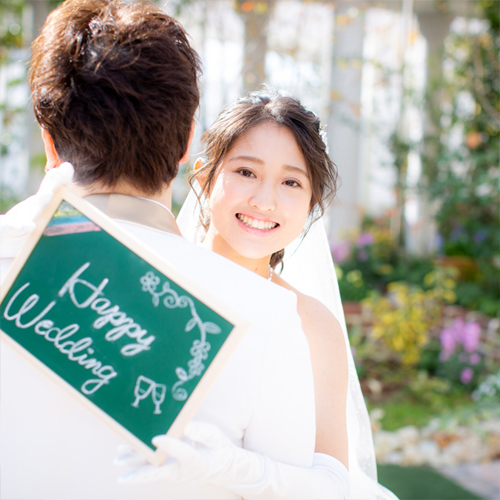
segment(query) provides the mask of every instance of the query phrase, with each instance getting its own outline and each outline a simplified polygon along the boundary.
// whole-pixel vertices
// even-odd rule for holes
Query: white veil
[[[351,482],[351,498],[371,500],[397,500],[396,495],[377,483],[377,474],[370,420],[361,390],[350,347],[337,279],[323,221],[321,218],[314,222],[304,238],[298,238],[285,249],[283,278],[298,290],[319,300],[329,308],[341,325],[346,342],[349,373],[347,404],[347,423],[349,447],[349,467]],[[204,231],[200,223],[200,204],[193,190],[191,190],[177,218],[178,225],[184,237],[192,242],[200,243]]]

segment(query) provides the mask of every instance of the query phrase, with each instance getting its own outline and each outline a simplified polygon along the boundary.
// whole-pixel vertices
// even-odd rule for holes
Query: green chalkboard
[[[56,197],[44,216],[30,242],[14,264],[2,290],[0,313],[2,334],[47,369],[75,395],[112,425],[152,462],[159,463],[162,457],[155,455],[151,440],[157,434],[168,433],[177,437],[194,412],[246,328],[237,317],[213,300],[134,240],[97,209],[64,189]]]

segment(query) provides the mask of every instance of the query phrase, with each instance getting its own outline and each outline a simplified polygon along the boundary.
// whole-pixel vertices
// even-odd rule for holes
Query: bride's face
[[[264,123],[253,128],[237,140],[234,146],[223,159],[211,190],[209,202],[211,222],[207,234],[207,239],[212,245],[213,249],[234,260],[239,256],[251,259],[269,258],[271,254],[282,249],[300,235],[305,224],[310,207],[312,192],[305,160],[290,130],[274,123]]]

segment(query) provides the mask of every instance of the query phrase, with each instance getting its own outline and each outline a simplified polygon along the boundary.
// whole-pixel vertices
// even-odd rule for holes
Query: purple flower
[[[472,365],[477,365],[481,360],[481,356],[476,352],[475,352],[471,354],[469,358],[469,363]]]
[[[344,261],[349,257],[350,251],[350,246],[348,242],[342,242],[332,248],[332,252],[333,258],[335,263],[340,263]]]
[[[481,243],[486,239],[487,235],[487,231],[485,230],[479,230],[473,235],[473,239],[476,244],[480,244]]]
[[[457,345],[462,345],[463,349],[458,358],[462,363],[469,363],[474,366],[481,361],[481,357],[476,351],[478,347],[481,331],[480,325],[476,322],[472,322],[466,323],[462,318],[458,318],[453,321],[451,326],[442,330],[440,335],[441,351],[439,358],[441,361],[445,361],[455,352]],[[469,376],[463,372],[461,376],[466,377]]]
[[[470,322],[463,325],[461,332],[461,341],[463,345],[465,350],[469,353],[475,352],[478,346],[481,330],[480,325],[476,322]]]
[[[439,358],[444,361],[454,352],[455,348],[455,341],[456,341],[453,329],[442,329],[440,336],[440,340],[442,348],[443,349]]]
[[[460,377],[461,382],[464,384],[468,384],[472,379],[474,375],[474,370],[473,372],[472,368],[467,367],[462,370]]]
[[[363,262],[367,260],[368,259],[368,255],[366,251],[364,250],[362,250],[358,252],[357,257],[359,261]]]
[[[374,236],[370,233],[369,232],[365,232],[360,235],[357,240],[356,245],[359,247],[361,247],[372,244],[374,241]]]

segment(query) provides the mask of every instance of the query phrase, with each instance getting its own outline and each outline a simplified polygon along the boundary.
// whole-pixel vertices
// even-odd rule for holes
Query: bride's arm
[[[348,448],[346,414],[346,406],[348,379],[348,367],[345,340],[339,323],[330,311],[316,299],[300,294],[298,298],[298,310],[309,345],[314,379],[316,408],[316,442],[315,451],[335,457],[348,468]]]

